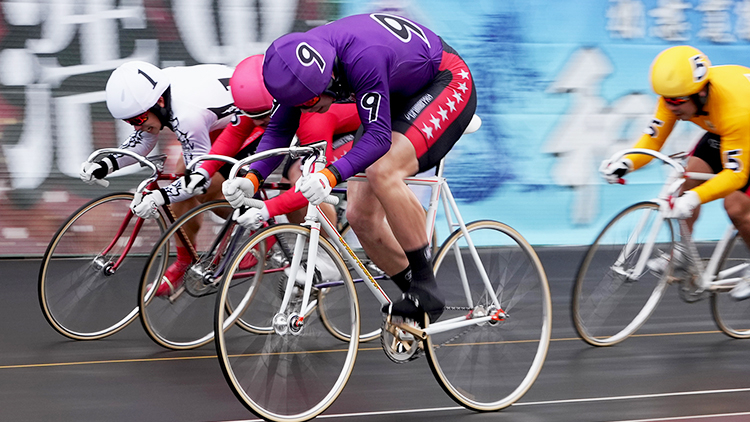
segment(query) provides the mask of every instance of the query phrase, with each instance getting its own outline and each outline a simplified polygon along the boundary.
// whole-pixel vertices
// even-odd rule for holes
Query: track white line
[[[598,402],[629,400],[637,400],[657,398],[700,395],[715,394],[726,394],[750,392],[750,388],[739,388],[735,389],[707,390],[635,395],[570,399],[529,402],[521,402],[513,404],[514,407],[577,403]],[[316,419],[323,419],[344,418],[386,415],[393,415],[413,413],[450,411],[466,409],[460,406],[454,406],[452,407],[411,409],[385,411],[359,412],[353,413],[320,415]],[[673,417],[654,419],[622,420],[617,422],[646,422],[667,421],[687,419],[700,419],[716,417],[724,417],[750,415],[750,411],[741,413],[735,413]],[[222,421],[225,422],[262,422],[262,419],[249,419],[243,420]]]

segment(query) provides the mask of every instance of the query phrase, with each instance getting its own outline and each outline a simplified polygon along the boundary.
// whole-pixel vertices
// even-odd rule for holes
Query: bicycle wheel
[[[534,250],[519,233],[506,225],[495,221],[476,221],[466,226],[493,290],[489,292],[482,280],[481,271],[473,258],[464,233],[457,229],[441,247],[434,261],[435,276],[446,301],[445,311],[438,322],[430,326],[434,329],[450,321],[458,322],[503,311],[506,315],[499,319],[452,329],[428,335],[425,347],[431,370],[442,387],[456,402],[468,408],[480,411],[494,411],[507,407],[522,397],[534,382],[542,368],[550,342],[551,326],[551,303],[550,292],[545,272]],[[494,302],[495,297],[499,303],[499,309]]]
[[[39,275],[39,301],[45,317],[54,329],[67,337],[78,340],[100,339],[121,330],[138,316],[138,305],[134,295],[138,288],[138,277],[147,260],[152,246],[166,229],[167,224],[161,214],[155,219],[143,220],[133,216],[128,208],[133,198],[133,193],[114,193],[92,200],[77,210],[58,230],[52,239],[44,255]],[[122,255],[129,240],[134,241],[127,255]],[[143,224],[134,239],[134,227]],[[155,265],[164,267],[166,262],[156,262]]]
[[[383,318],[379,303],[375,298],[364,281],[355,271],[352,265],[346,261],[356,289],[360,304],[360,323],[361,327],[360,342],[370,341],[379,337]],[[342,296],[348,294],[344,289],[326,288],[319,291],[318,300],[318,309],[322,321],[332,334],[343,341],[348,341],[347,334],[348,315],[345,307],[340,306],[347,301],[341,302]],[[346,221],[340,233],[344,239],[373,277],[377,281],[390,297],[400,297],[400,291],[385,273],[374,264],[367,256],[350,226]],[[339,325],[343,325],[343,329],[338,329]]]
[[[230,256],[239,243],[232,243],[233,236],[237,230],[244,230],[231,221],[225,220],[233,213],[233,208],[225,201],[219,200],[199,205],[180,217],[162,236],[156,244],[141,277],[139,300],[142,324],[147,333],[155,342],[170,349],[183,350],[196,348],[206,344],[213,340],[213,319],[218,285]],[[186,269],[182,283],[170,297],[154,297],[156,284],[152,280],[161,280],[165,272],[162,262],[167,261],[171,264],[176,260],[176,255],[164,256],[165,252],[170,250],[175,251],[177,243],[187,227],[197,231],[192,245],[198,258]],[[250,264],[246,260],[246,271],[253,271],[258,264],[257,260]],[[238,237],[245,232],[237,232]]]
[[[226,282],[222,283],[217,301],[215,322],[216,346],[223,374],[237,398],[253,413],[265,419],[277,421],[301,421],[313,418],[325,410],[341,393],[353,369],[359,340],[359,314],[355,289],[346,266],[329,242],[321,237],[319,242],[318,259],[324,259],[333,264],[338,280],[329,277],[327,281],[339,281],[338,289],[348,292],[339,299],[348,310],[349,320],[347,334],[348,342],[343,342],[330,334],[314,310],[317,290],[314,286],[307,309],[302,310],[302,288],[292,281],[286,308],[281,310],[282,300],[287,287],[289,262],[282,263],[281,271],[267,272],[258,282],[235,285]],[[244,255],[272,238],[304,241],[304,252],[298,256],[306,263],[310,229],[302,226],[283,224],[269,227],[250,238],[235,256],[225,277],[231,279]],[[273,329],[268,334],[257,334],[238,327],[235,321],[239,316],[246,319],[248,311],[255,314],[249,318],[256,322],[261,315]],[[317,273],[331,275],[331,271],[316,267],[314,285],[322,281]],[[227,302],[235,305],[232,312],[227,311]]]
[[[641,202],[628,207],[611,220],[590,247],[579,268],[573,290],[571,311],[575,328],[582,339],[593,346],[609,346],[619,343],[634,333],[650,316],[665,292],[672,269],[671,258],[674,246],[674,233],[671,221],[659,218],[659,205],[652,202]],[[653,271],[648,268],[647,261],[660,258],[671,260],[666,270]],[[653,238],[653,244],[648,243]]]
[[[714,292],[711,296],[712,314],[717,325],[723,332],[731,337],[741,339],[750,338],[750,300],[737,301],[729,295],[730,285],[724,290]],[[719,267],[721,271],[736,269],[726,277],[742,277],[745,271],[746,266],[750,264],[750,253],[745,243],[738,234],[728,245]]]

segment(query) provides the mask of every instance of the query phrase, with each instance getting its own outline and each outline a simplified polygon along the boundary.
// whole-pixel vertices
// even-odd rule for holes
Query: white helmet
[[[152,64],[141,61],[131,61],[120,66],[112,72],[105,89],[107,106],[114,119],[128,119],[142,114],[154,106],[170,84],[169,80],[165,72]]]

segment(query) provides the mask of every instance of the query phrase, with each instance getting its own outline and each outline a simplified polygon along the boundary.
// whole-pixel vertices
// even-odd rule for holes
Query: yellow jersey
[[[705,114],[695,116],[689,120],[707,131],[720,136],[720,151],[724,169],[710,180],[693,189],[704,203],[724,197],[746,185],[750,171],[750,68],[736,65],[712,66],[710,72],[708,99],[702,110]],[[660,150],[674,127],[677,118],[666,106],[663,98],[659,97],[656,112],[651,124],[634,147]],[[627,156],[632,160],[635,169],[640,168],[651,160],[651,157],[639,154]]]

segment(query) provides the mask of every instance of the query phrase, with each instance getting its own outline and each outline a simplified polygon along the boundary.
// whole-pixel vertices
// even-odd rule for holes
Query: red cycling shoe
[[[158,297],[170,296],[182,285],[184,274],[191,264],[191,262],[186,262],[178,260],[168,267],[162,280],[156,291],[155,295]]]

